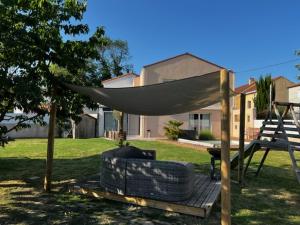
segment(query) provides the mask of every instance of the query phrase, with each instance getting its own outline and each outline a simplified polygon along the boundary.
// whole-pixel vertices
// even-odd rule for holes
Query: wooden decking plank
[[[206,199],[203,201],[202,206],[203,208],[207,208],[212,207],[219,195],[221,191],[221,183],[219,182],[217,182],[212,191],[210,195],[208,195]]]
[[[191,199],[187,201],[175,202],[170,202],[150,199],[139,197],[120,195],[104,191],[101,187],[97,186],[98,181],[94,178],[85,182],[80,183],[70,187],[69,191],[90,196],[97,198],[104,198],[125,203],[133,204],[141,206],[145,206],[164,210],[169,211],[181,213],[195,216],[206,217],[210,211],[212,206],[215,203],[210,201],[216,200],[219,192],[213,190],[218,190],[220,185],[215,182],[211,182],[209,177],[205,175],[197,174],[196,177],[195,187],[196,191],[191,197]],[[206,204],[200,205],[195,205],[195,202],[200,198],[204,198]],[[205,198],[203,195],[204,192]]]
[[[197,188],[197,191],[193,197],[188,203],[189,206],[195,206],[198,199],[199,198],[201,197],[202,193],[206,190],[208,185],[209,185],[210,178],[208,177],[206,177],[203,181],[202,185],[199,187],[194,187]]]
[[[201,208],[205,209],[205,215],[206,217],[209,216],[210,213],[213,206],[218,199],[220,195],[221,189],[221,185],[217,186],[216,185],[212,191],[202,203],[201,206]]]
[[[202,188],[200,187],[204,185],[205,185],[205,181],[204,183],[206,177],[204,176],[196,176],[196,178],[195,182],[194,187],[198,187],[196,188],[195,188],[190,198],[184,201],[180,202],[179,201],[179,205],[181,203],[187,205],[191,205],[190,203],[192,199],[193,199],[196,194],[197,196],[198,189]]]
[[[202,203],[212,191],[211,189],[213,189],[216,183],[214,182],[210,182],[206,189],[202,194],[197,200],[195,204],[195,206],[196,206],[200,207],[202,204]]]
[[[194,185],[194,189],[193,193],[190,198],[184,201],[180,202],[177,203],[180,204],[191,205],[191,201],[194,199],[197,194],[198,190],[204,185],[205,185],[205,181],[206,177],[204,176],[200,176],[196,175],[196,180]]]

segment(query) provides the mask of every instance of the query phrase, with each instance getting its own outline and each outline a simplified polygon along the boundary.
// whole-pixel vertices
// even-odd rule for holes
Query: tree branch
[[[8,129],[6,133],[8,133],[13,130],[17,128],[18,126],[23,125],[21,124],[27,121],[34,120],[32,119],[39,117],[37,116],[41,116],[38,114],[32,117],[21,120],[14,126],[12,128]]]

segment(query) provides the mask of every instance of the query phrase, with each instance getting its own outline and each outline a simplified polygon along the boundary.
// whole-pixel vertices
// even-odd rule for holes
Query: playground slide
[[[246,147],[245,145],[244,154],[244,158],[247,158],[250,154],[253,147],[254,146],[256,151],[257,150],[261,147],[259,146],[261,145],[257,144],[257,140],[255,140],[251,141]],[[238,164],[239,152],[237,152],[231,159],[231,167],[232,169],[236,167]]]

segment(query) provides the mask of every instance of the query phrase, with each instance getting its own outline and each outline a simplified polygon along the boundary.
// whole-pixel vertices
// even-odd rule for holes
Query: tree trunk
[[[72,139],[75,139],[76,137],[76,125],[74,120],[71,120],[72,134]]]
[[[44,182],[44,190],[48,192],[52,191],[51,190],[52,174],[53,162],[54,142],[55,131],[56,117],[56,103],[52,102],[51,105],[49,122],[48,137],[47,153],[46,168],[46,172]]]

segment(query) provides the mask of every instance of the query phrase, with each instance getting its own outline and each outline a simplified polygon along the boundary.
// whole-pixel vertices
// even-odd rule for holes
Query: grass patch
[[[132,206],[105,200],[96,201],[92,199],[66,193],[62,191],[56,191],[51,194],[43,193],[41,187],[45,169],[46,139],[25,139],[12,142],[5,148],[0,150],[0,224],[119,224],[138,223],[142,224],[151,221],[155,224],[219,224],[220,214],[219,204],[215,207],[208,219],[203,220],[193,217],[146,208]],[[300,188],[291,169],[291,163],[287,152],[271,151],[259,176],[255,178],[251,173],[258,164],[262,156],[261,152],[256,154],[250,169],[250,173],[246,179],[246,187],[241,191],[237,185],[232,184],[232,218],[233,224],[300,224],[299,210],[300,206]],[[55,146],[53,179],[56,186],[67,182],[71,179],[80,179],[99,172],[99,157],[101,152],[117,146],[115,142],[102,139],[56,139]],[[153,149],[157,151],[157,159],[162,160],[169,160],[188,161],[196,164],[197,170],[208,174],[209,170],[210,157],[208,153],[190,148],[156,141],[130,141],[131,145],[146,149]],[[232,178],[236,178],[236,171],[232,171]],[[33,177],[38,177],[37,181],[29,181]]]

